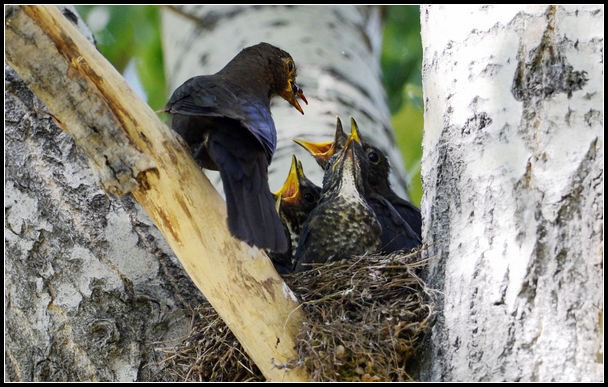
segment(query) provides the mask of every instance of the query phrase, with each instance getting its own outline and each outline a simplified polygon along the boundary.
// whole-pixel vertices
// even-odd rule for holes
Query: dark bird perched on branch
[[[276,131],[270,109],[270,101],[275,96],[281,96],[303,114],[296,96],[307,102],[302,91],[296,83],[296,65],[288,53],[267,43],[262,43],[244,49],[216,74],[193,77],[176,89],[162,112],[172,113],[172,127],[189,145],[193,156],[203,168],[218,170],[223,184],[227,205],[228,227],[232,235],[250,245],[274,251],[285,251],[288,247],[282,224],[275,208],[275,203],[269,187],[267,171],[276,147]]]
[[[297,160],[296,156],[292,154],[292,164],[287,178],[281,189],[274,194],[277,201],[278,211],[284,226],[286,236],[291,243],[286,253],[269,252],[269,256],[279,274],[286,274],[291,273],[293,266],[293,254],[298,244],[302,228],[308,217],[319,201],[322,189],[311,181],[305,176],[301,162]]]
[[[369,165],[369,174],[367,178],[370,190],[366,198],[375,211],[383,227],[383,234],[381,250],[387,253],[402,250],[410,250],[421,245],[421,217],[420,210],[410,202],[400,197],[392,190],[389,179],[390,165],[387,157],[382,151],[367,141],[361,140],[365,156]],[[293,140],[311,153],[319,165],[325,169],[330,158],[342,149],[348,137],[344,132],[339,118],[337,118],[336,131],[334,141],[314,143],[298,139]],[[356,122],[351,118],[352,131],[359,132]]]
[[[342,150],[330,159],[324,175],[322,193],[318,205],[312,212],[303,227],[298,246],[294,256],[294,272],[301,272],[311,268],[311,264],[322,263],[332,260],[348,259],[355,255],[360,255],[376,251],[380,245],[382,229],[374,212],[365,199],[366,193],[369,188],[367,184],[368,167],[366,158],[358,137],[353,132],[346,142]]]

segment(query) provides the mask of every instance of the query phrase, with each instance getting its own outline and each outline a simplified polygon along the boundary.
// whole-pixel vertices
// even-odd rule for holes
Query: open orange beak
[[[304,94],[302,89],[294,82],[292,84],[292,89],[295,95],[301,99],[308,105],[307,99],[306,98]]]
[[[338,159],[345,158],[354,158],[354,153],[353,146],[351,143],[355,142],[362,145],[360,136],[360,132],[354,119],[351,116],[351,132],[338,157]],[[333,165],[332,168],[334,171],[338,164],[337,160]]]
[[[332,171],[335,171],[337,167],[341,162],[342,159],[346,160],[347,159],[354,159],[354,152],[352,144],[353,141],[357,142],[356,136],[353,136],[352,131],[351,134],[348,138],[346,142],[338,155],[336,161],[335,159],[331,167]]]
[[[360,134],[360,132],[354,118],[351,117],[351,133],[350,137],[352,137],[352,140],[358,142],[356,143],[362,144]]]
[[[292,162],[288,176],[285,182],[279,191],[275,192],[275,196],[281,197],[281,200],[289,202],[293,201],[299,198],[300,191],[299,188],[299,184],[297,168],[297,160],[295,155],[292,155]]]
[[[315,159],[320,159],[326,161],[328,161],[335,152],[336,149],[334,145],[334,141],[323,142],[315,143],[299,139],[293,139],[293,141],[305,148]]]
[[[287,89],[283,90],[283,91],[280,95],[293,106],[302,114],[304,114],[303,110],[300,105],[296,97],[298,97],[303,100],[307,105],[308,103],[301,88],[293,81],[289,81],[289,85]]]

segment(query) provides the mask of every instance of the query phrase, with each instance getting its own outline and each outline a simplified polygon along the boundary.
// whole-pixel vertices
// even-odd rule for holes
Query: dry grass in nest
[[[172,381],[205,382],[209,381],[224,382],[234,382],[265,381],[264,376],[244,350],[239,342],[208,301],[197,307],[194,312],[192,327],[188,336],[179,344],[173,347],[167,347],[156,349],[165,355],[160,365],[162,370],[152,381]]]
[[[289,363],[289,367],[304,367],[311,374],[311,381],[413,381],[407,372],[408,361],[418,349],[432,313],[430,291],[417,275],[426,262],[419,260],[420,253],[407,254],[369,255],[346,262],[336,262],[320,265],[307,272],[284,276],[285,281],[299,298],[308,319],[297,336],[298,346],[298,358]],[[265,381],[264,377],[208,302],[197,309],[197,320],[189,337],[176,347],[162,349],[165,354],[164,371],[158,380],[185,381]]]

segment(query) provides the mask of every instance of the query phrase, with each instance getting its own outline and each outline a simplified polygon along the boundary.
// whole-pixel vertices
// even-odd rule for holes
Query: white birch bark
[[[163,32],[165,65],[169,89],[168,96],[181,84],[192,76],[216,73],[242,49],[264,41],[277,46],[290,53],[298,68],[298,83],[303,89],[310,105],[301,104],[305,112],[303,116],[287,103],[278,97],[273,100],[272,112],[278,134],[277,149],[269,170],[270,189],[274,192],[281,187],[288,174],[292,154],[302,161],[305,173],[314,182],[321,185],[322,171],[307,152],[291,140],[296,137],[312,141],[325,141],[333,139],[337,114],[341,118],[347,132],[351,129],[349,117],[353,115],[361,130],[363,136],[388,153],[394,173],[392,179],[395,191],[406,197],[404,163],[395,141],[385,94],[380,78],[381,71],[379,61],[382,37],[381,9],[377,6],[327,5],[264,6],[242,5],[190,5],[163,9]],[[220,193],[224,194],[218,172],[205,171]]]
[[[441,290],[436,321],[429,341],[423,379],[440,381],[603,381],[603,210],[604,187],[603,82],[603,5],[571,6],[473,6],[427,6],[421,8],[425,113],[422,168],[424,196],[422,202],[423,232],[426,243],[435,243],[429,252],[433,263],[427,275],[431,285]]]

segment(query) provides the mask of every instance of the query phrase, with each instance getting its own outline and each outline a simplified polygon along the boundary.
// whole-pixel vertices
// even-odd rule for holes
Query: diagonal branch
[[[287,371],[272,366],[296,357],[294,336],[305,317],[292,293],[277,273],[264,253],[232,238],[227,229],[225,203],[196,164],[187,149],[107,61],[65,18],[55,6],[5,6],[6,61],[24,80],[35,94],[44,102],[60,125],[88,155],[91,168],[106,191],[115,194],[131,194],[146,211],[163,234],[191,278],[230,328],[268,380],[303,381],[308,376],[300,369]]]

